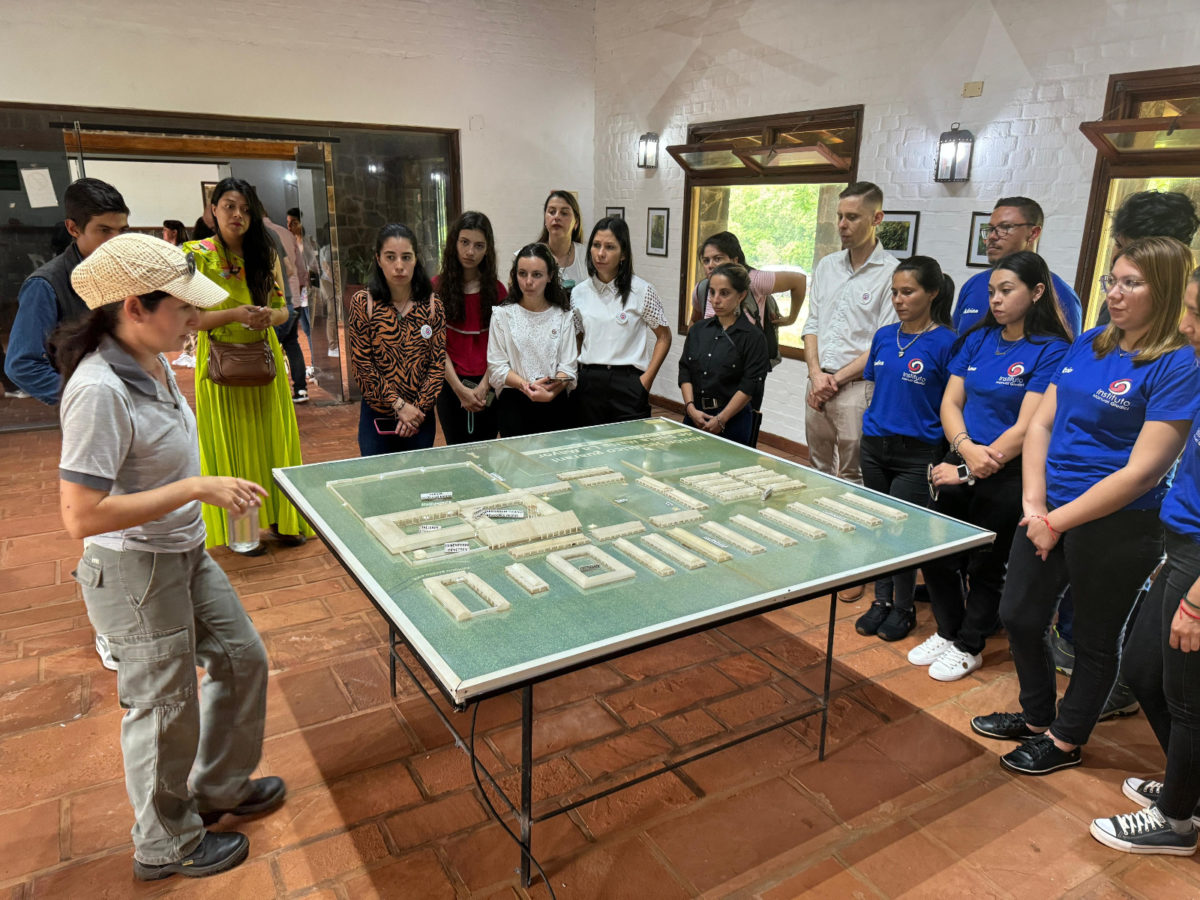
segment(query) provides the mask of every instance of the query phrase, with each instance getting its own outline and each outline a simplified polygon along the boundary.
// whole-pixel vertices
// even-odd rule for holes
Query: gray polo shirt
[[[164,357],[157,358],[167,374],[169,388],[149,375],[112,337],[105,337],[96,351],[84,357],[63,392],[60,409],[63,438],[59,475],[62,480],[118,495],[141,492],[200,474],[196,421]],[[85,540],[115,550],[137,549],[151,551],[184,552],[203,544],[205,538],[200,501],[192,501],[153,521],[121,530],[91,536]]]

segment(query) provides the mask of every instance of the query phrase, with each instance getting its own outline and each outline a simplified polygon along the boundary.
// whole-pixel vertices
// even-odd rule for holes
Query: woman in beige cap
[[[72,283],[92,312],[59,330],[51,339],[51,356],[64,380],[60,410],[63,438],[60,471],[61,512],[69,535],[84,539],[84,551],[74,575],[82,588],[90,622],[107,640],[117,664],[119,701],[126,712],[120,729],[127,790],[134,809],[134,875],[144,881],[176,875],[205,876],[228,870],[246,859],[249,844],[244,834],[205,830],[225,814],[246,815],[269,811],[282,803],[287,789],[279,777],[250,778],[261,757],[268,666],[264,646],[222,569],[207,555],[201,503],[236,511],[259,505],[267,492],[258,484],[241,478],[200,476],[196,421],[162,353],[178,349],[199,320],[199,311],[222,304],[227,291],[197,272],[192,256],[157,238],[131,233],[111,239],[73,270]],[[196,666],[206,670],[202,692],[197,692]]]

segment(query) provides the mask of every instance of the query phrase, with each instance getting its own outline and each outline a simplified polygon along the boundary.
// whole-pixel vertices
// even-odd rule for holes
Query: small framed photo
[[[212,195],[218,182],[210,182],[202,181],[201,184],[203,211],[207,212],[212,203]]]
[[[605,217],[615,217],[623,219],[625,218],[625,208],[622,206],[610,206],[605,208]]]
[[[986,239],[982,233],[982,227],[989,224],[991,212],[972,212],[971,225],[967,254],[966,265],[970,267],[983,268],[988,268],[990,264],[986,255]]]
[[[669,208],[653,208],[648,208],[647,229],[646,251],[648,255],[668,257]]]
[[[883,221],[877,228],[877,236],[883,248],[897,258],[903,260],[915,254],[916,250],[920,213],[915,211],[885,211]]]

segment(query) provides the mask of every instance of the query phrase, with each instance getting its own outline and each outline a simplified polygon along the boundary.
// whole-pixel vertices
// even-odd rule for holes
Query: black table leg
[[[830,604],[823,692],[821,720],[819,743],[819,760],[824,760],[826,742],[832,665],[837,604],[837,591],[830,594]]]
[[[532,857],[531,837],[532,825],[532,724],[533,715],[532,685],[523,688],[521,692],[522,716],[522,749],[521,788],[520,807],[521,843],[524,850],[521,860],[521,884],[528,889],[531,883],[531,874],[530,861]]]
[[[390,686],[391,697],[395,699],[397,695],[396,680],[396,663],[399,641],[399,634],[396,628],[389,620],[389,668],[390,678],[389,682]]]

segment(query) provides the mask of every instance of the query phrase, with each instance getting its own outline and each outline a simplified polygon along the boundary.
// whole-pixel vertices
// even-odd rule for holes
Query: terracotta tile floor
[[[273,664],[263,770],[287,778],[292,792],[282,811],[242,826],[251,839],[251,859],[236,871],[213,879],[136,884],[130,875],[129,810],[123,788],[115,675],[98,666],[82,602],[69,576],[79,549],[60,529],[56,493],[57,431],[0,435],[0,891],[13,898],[182,896],[240,898],[547,897],[545,886],[518,887],[516,849],[484,812],[466,763],[412,683],[401,682],[397,701],[388,697],[384,623],[319,541],[249,560],[216,551],[264,637]],[[895,646],[854,634],[852,623],[867,601],[840,605],[828,759],[816,761],[817,719],[807,719],[544,823],[534,831],[534,846],[560,898],[790,897],[1179,897],[1200,895],[1200,863],[1191,859],[1134,858],[1103,849],[1085,831],[1089,817],[1129,810],[1118,786],[1127,773],[1157,774],[1163,762],[1143,717],[1101,725],[1081,767],[1043,779],[1016,779],[1001,772],[995,759],[1005,747],[971,735],[967,718],[1015,704],[1015,677],[1001,638],[993,641],[984,670],[955,685],[936,684],[902,658],[914,639]],[[647,770],[655,761],[711,738],[765,723],[795,702],[800,690],[747,651],[753,650],[811,686],[819,685],[827,607],[816,601],[577,672],[535,689],[538,808],[549,808],[595,781]],[[297,410],[307,462],[353,455],[357,407],[309,404]],[[480,753],[505,786],[515,785],[519,705],[509,695],[484,703],[479,715]],[[928,609],[921,609],[918,640],[932,628]]]

